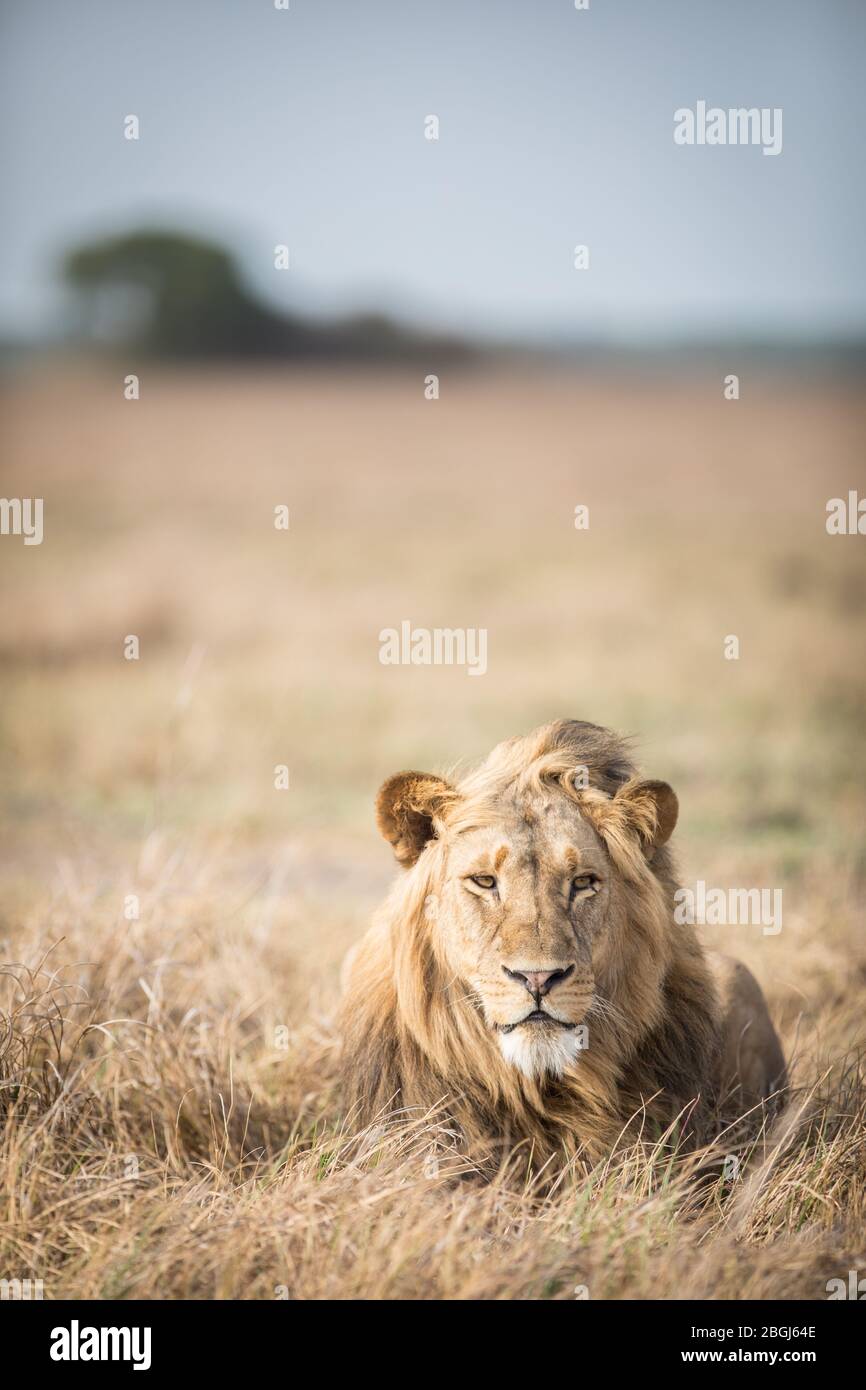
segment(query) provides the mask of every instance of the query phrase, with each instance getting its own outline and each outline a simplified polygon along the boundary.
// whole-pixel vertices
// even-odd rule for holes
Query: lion
[[[598,1162],[636,1125],[692,1143],[705,1142],[723,1096],[741,1113],[761,1107],[785,1088],[785,1060],[759,984],[741,963],[704,951],[692,926],[674,922],[675,877],[668,843],[678,817],[678,798],[666,782],[639,778],[626,741],[596,724],[563,719],[499,744],[476,770],[452,779],[409,770],[389,777],[377,794],[377,824],[405,871],[346,963],[341,1013],[343,1078],[347,1103],[361,1125],[397,1112],[442,1113],[474,1157],[496,1159],[523,1142],[543,1161],[556,1154]]]

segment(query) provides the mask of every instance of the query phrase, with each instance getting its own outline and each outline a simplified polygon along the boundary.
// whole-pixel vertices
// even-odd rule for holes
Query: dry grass
[[[41,1277],[47,1297],[539,1298],[610,1297],[825,1297],[826,1280],[866,1268],[866,1092],[860,1063],[866,978],[864,904],[863,539],[825,536],[825,500],[865,486],[863,410],[852,388],[779,380],[750,381],[740,403],[724,403],[717,380],[464,379],[427,404],[415,378],[144,377],[142,402],[126,404],[114,378],[66,373],[19,378],[2,393],[9,460],[2,494],[46,497],[45,545],[1,541],[6,599],[0,628],[4,907],[0,935],[1,1277]],[[783,888],[784,930],[774,937],[748,927],[707,930],[707,939],[744,957],[761,978],[794,1065],[795,1103],[738,1180],[696,1184],[661,1152],[643,1145],[585,1181],[567,1172],[551,1193],[510,1176],[482,1185],[452,1152],[436,1116],[410,1117],[398,1131],[355,1133],[336,1096],[333,1016],[339,964],[392,874],[369,815],[375,786],[390,771],[482,754],[496,739],[560,714],[591,718],[638,734],[644,764],[680,792],[679,852],[684,881]],[[488,627],[490,674],[380,667],[377,633],[405,618],[427,625]],[[292,507],[291,533],[273,532],[272,507]],[[141,662],[122,660],[122,637],[141,636]],[[591,531],[572,530],[575,503],[590,504]],[[291,766],[291,791],[273,790],[273,765]],[[722,660],[725,634],[741,636],[740,662]],[[140,899],[138,920],[123,916],[127,894]]]

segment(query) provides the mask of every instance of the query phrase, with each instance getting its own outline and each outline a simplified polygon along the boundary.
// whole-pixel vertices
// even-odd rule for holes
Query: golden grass
[[[866,1267],[866,1095],[860,1062],[866,978],[863,890],[864,541],[824,533],[825,500],[865,486],[863,408],[852,388],[764,378],[727,404],[715,379],[462,378],[429,404],[414,377],[144,376],[142,401],[126,404],[115,379],[82,372],[21,377],[2,392],[9,460],[2,494],[46,497],[44,546],[1,540],[6,598],[0,628],[4,896],[0,938],[1,1278],[41,1277],[46,1297],[451,1298],[826,1297],[826,1281]],[[499,738],[565,714],[636,732],[644,765],[680,793],[679,855],[684,881],[784,888],[784,928],[777,937],[746,927],[706,930],[708,942],[741,955],[760,976],[794,1065],[795,1101],[737,1181],[690,1182],[688,1168],[645,1143],[586,1180],[567,1172],[551,1192],[511,1174],[482,1185],[453,1153],[437,1116],[410,1116],[395,1130],[357,1133],[336,1097],[333,1019],[340,958],[363,928],[393,869],[372,828],[371,797],[388,772],[482,754]],[[490,673],[380,667],[377,632],[406,618],[426,626],[487,626]],[[272,530],[273,505],[291,506],[291,532]],[[141,662],[122,660],[125,634],[141,636]],[[575,503],[591,506],[590,532],[573,531]],[[274,764],[290,765],[291,790],[273,790]],[[741,636],[740,661],[722,659],[726,634]],[[140,899],[137,921],[123,915],[128,894]]]

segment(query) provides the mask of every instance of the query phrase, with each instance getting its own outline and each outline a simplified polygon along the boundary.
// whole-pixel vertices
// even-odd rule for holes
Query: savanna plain
[[[866,1273],[864,820],[866,816],[865,538],[826,534],[827,499],[865,491],[863,382],[810,370],[743,373],[740,401],[724,400],[720,372],[659,367],[592,373],[522,366],[443,377],[441,399],[427,402],[417,373],[143,369],[140,401],[124,400],[121,370],[64,362],[7,373],[2,384],[3,496],[44,497],[44,543],[0,538],[4,599],[0,616],[0,870],[0,1278],[42,1279],[45,1298],[476,1299],[827,1298],[827,1281]],[[557,716],[589,719],[634,735],[643,770],[674,785],[682,808],[674,841],[683,883],[783,890],[782,931],[748,925],[702,928],[706,944],[740,955],[760,978],[791,1063],[788,1112],[736,1169],[696,1184],[687,1163],[644,1141],[586,1177],[567,1169],[545,1185],[519,1167],[483,1183],[449,1147],[436,1113],[358,1132],[337,1091],[339,965],[397,871],[372,822],[376,787],[400,767],[444,769]],[[379,664],[379,633],[408,619],[414,626],[488,629],[488,672]],[[574,529],[575,506],[589,507],[589,530]],[[289,530],[273,526],[278,505],[290,507]],[[127,636],[139,637],[139,659],[124,659]],[[738,637],[739,659],[725,659],[727,637]]]

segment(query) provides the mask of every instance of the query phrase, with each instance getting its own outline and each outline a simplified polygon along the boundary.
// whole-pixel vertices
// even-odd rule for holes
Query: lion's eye
[[[472,882],[482,889],[491,890],[496,886],[496,880],[494,876],[490,875],[481,874],[470,876]]]
[[[583,896],[595,890],[598,880],[594,874],[590,873],[576,876],[572,881],[570,895],[572,901],[579,896]]]

